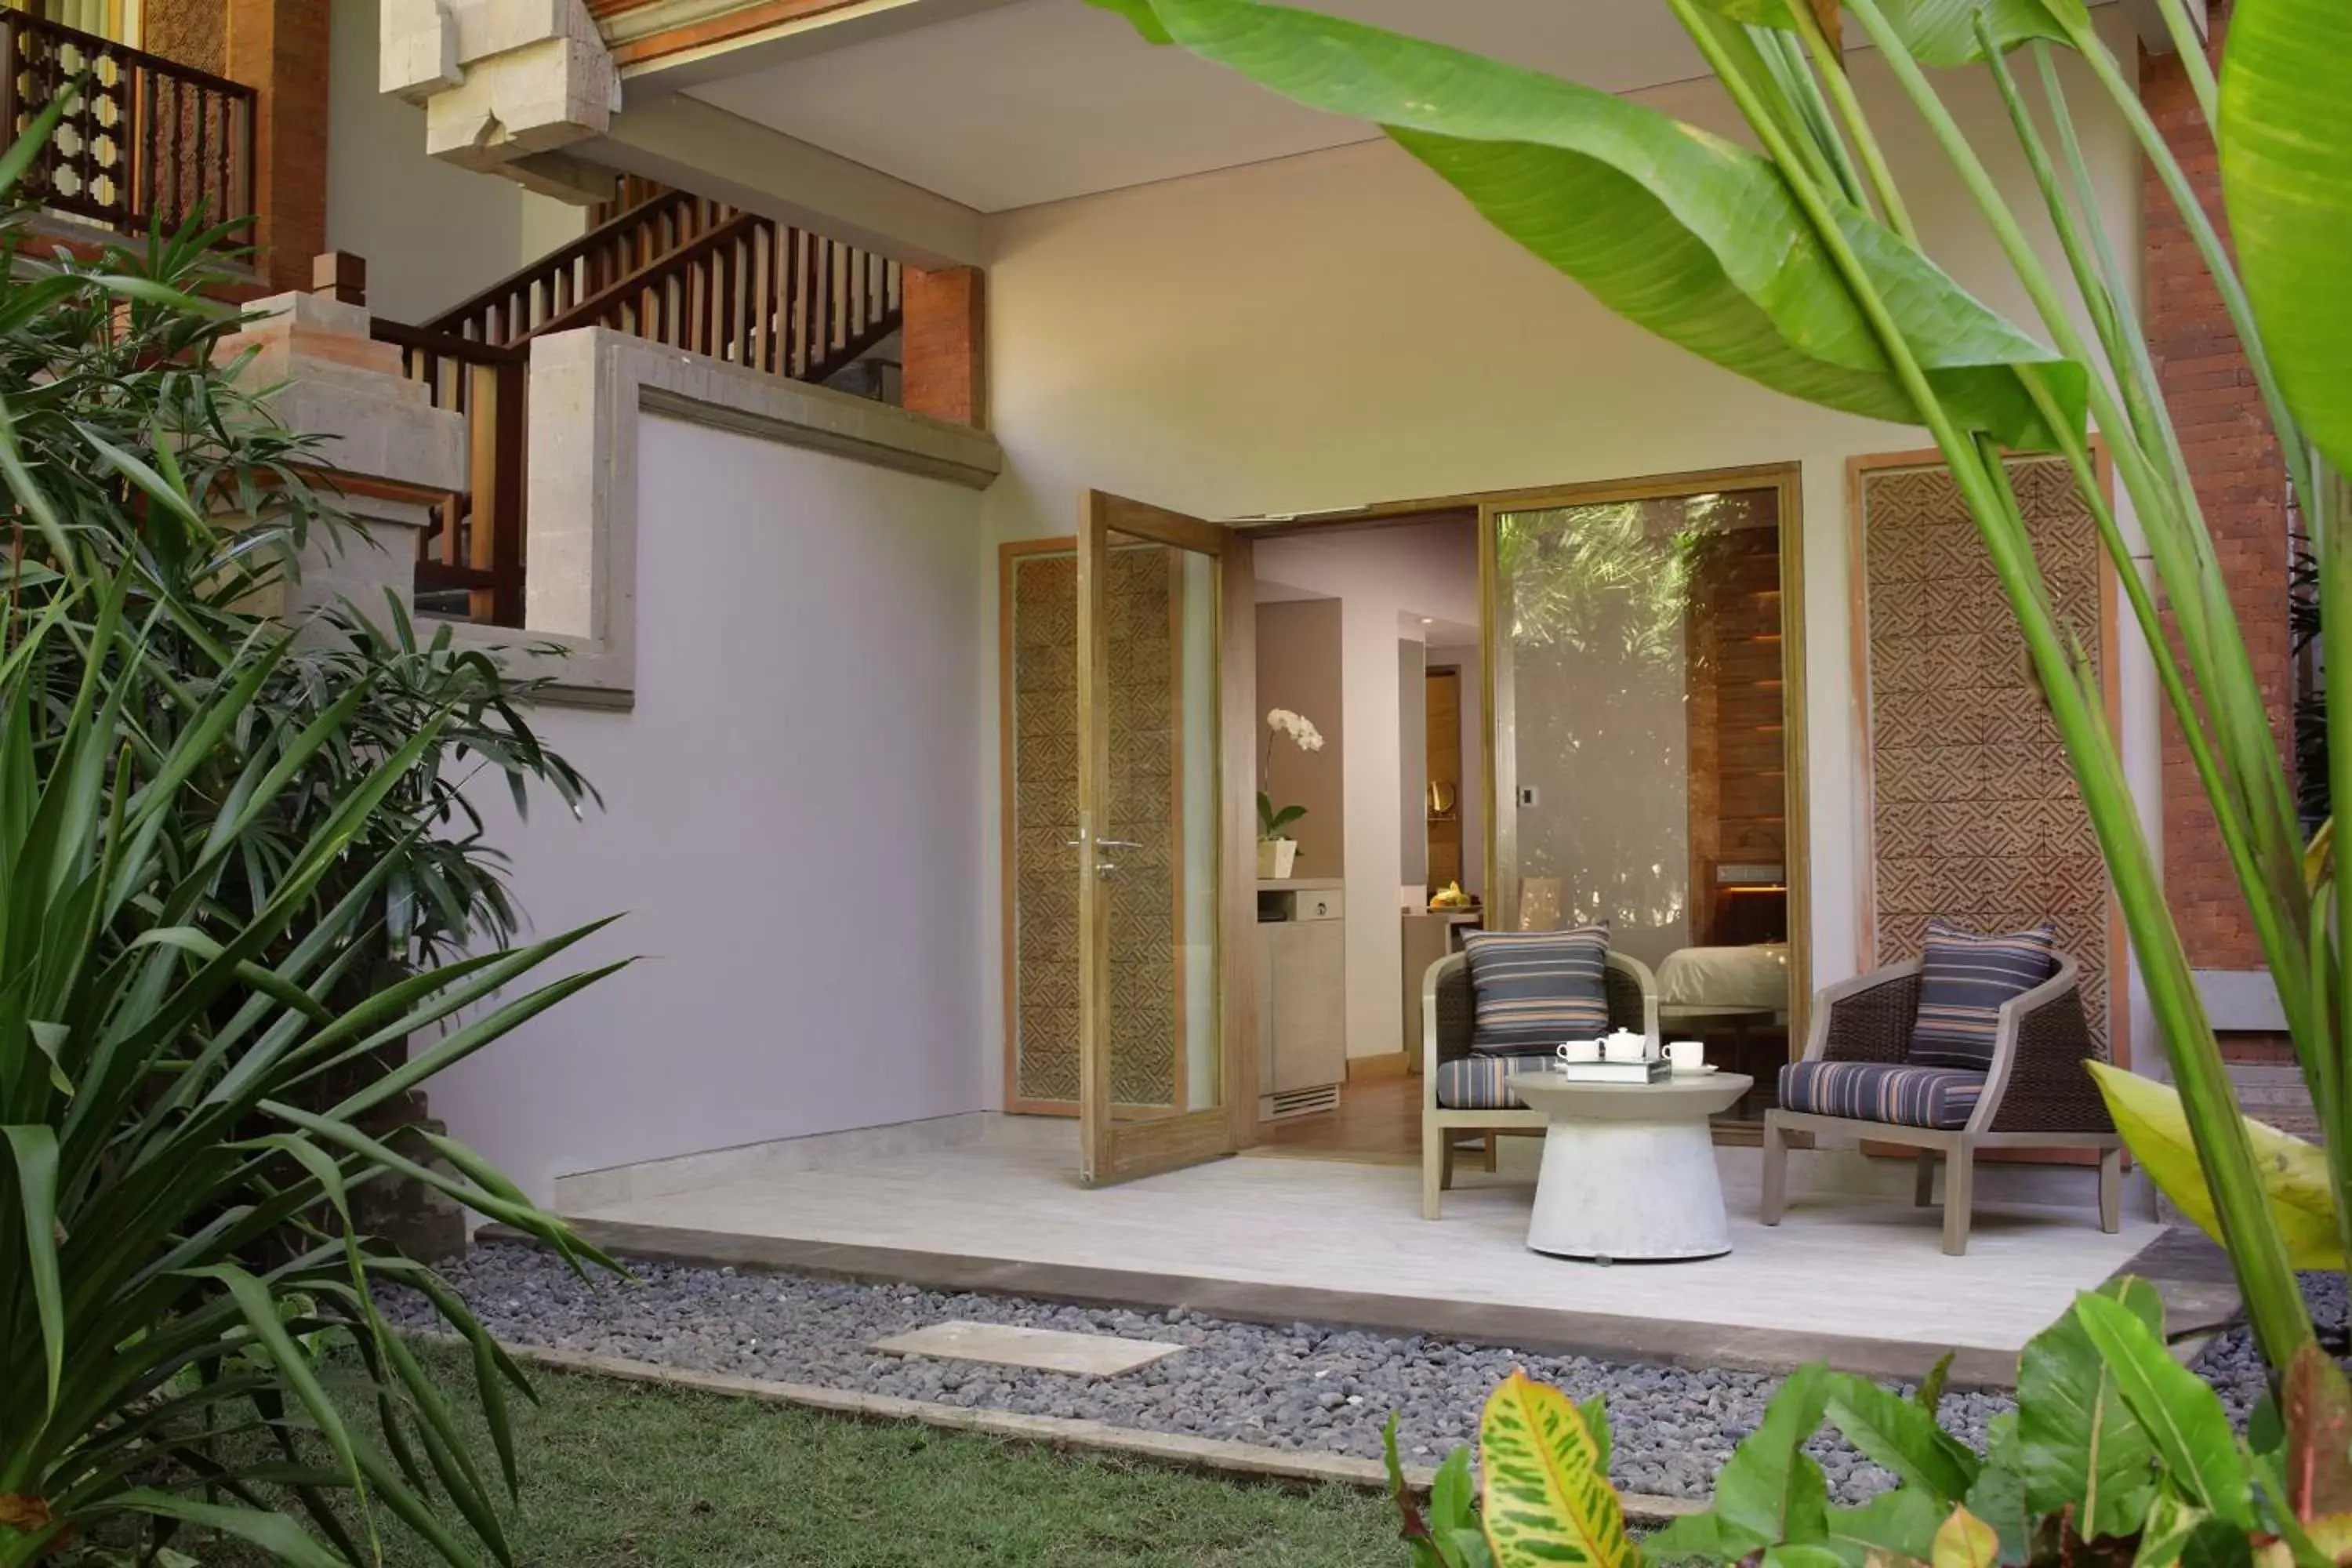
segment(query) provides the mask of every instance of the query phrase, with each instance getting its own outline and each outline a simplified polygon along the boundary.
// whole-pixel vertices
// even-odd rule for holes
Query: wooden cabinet
[[[1346,1034],[1345,932],[1341,886],[1338,881],[1261,882],[1255,958],[1259,994],[1258,1061],[1261,1117],[1269,1118],[1334,1108],[1347,1070]]]
[[[1402,916],[1403,1037],[1409,1072],[1423,1071],[1423,988],[1430,965],[1460,948],[1458,930],[1478,927],[1481,917],[1473,911],[1410,911]]]

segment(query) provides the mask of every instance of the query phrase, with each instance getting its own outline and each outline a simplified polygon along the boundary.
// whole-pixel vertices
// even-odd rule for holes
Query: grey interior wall
[[[1301,713],[1315,723],[1327,742],[1321,752],[1302,752],[1286,736],[1273,738],[1270,792],[1276,805],[1304,805],[1307,815],[1286,830],[1300,845],[1297,876],[1328,879],[1345,876],[1345,728],[1342,716],[1341,601],[1318,598],[1257,605],[1258,763],[1263,768],[1267,753],[1264,712],[1281,707]]]
[[[1428,847],[1426,816],[1427,769],[1427,735],[1426,647],[1417,639],[1399,639],[1400,783],[1402,869],[1400,886],[1426,884],[1428,877]]]

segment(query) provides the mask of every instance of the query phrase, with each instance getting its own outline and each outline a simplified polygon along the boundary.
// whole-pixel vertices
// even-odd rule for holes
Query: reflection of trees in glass
[[[1545,807],[1519,817],[1517,868],[1521,876],[1559,879],[1568,920],[1612,919],[1624,933],[1674,931],[1688,910],[1688,700],[1690,682],[1713,644],[1688,635],[1736,529],[1775,521],[1775,492],[1749,491],[1589,504],[1502,514],[1496,521],[1497,576],[1508,614],[1508,658],[1500,672],[1513,688],[1515,745],[1520,780],[1544,786]]]
[[[1577,651],[1599,652],[1605,641],[1627,658],[1647,662],[1680,658],[1691,594],[1711,544],[1748,521],[1769,518],[1772,491],[1748,491],[1581,505],[1501,514],[1497,521],[1497,559],[1511,610],[1510,639],[1521,647],[1558,646]]]

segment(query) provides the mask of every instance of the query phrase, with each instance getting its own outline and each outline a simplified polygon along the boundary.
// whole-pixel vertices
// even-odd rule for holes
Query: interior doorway
[[[1807,933],[1801,516],[1793,466],[1414,502],[1229,530],[1245,546],[1247,597],[1223,600],[1225,794],[1256,805],[1228,825],[1241,914],[1204,960],[1213,968],[1234,1143],[1259,1152],[1402,1163],[1417,1157],[1425,1100],[1423,976],[1471,931],[1552,929],[1599,921],[1654,977],[1665,1037],[1703,1040],[1709,1061],[1748,1072],[1759,1087],[1727,1120],[1732,1138],[1768,1109],[1778,1066],[1801,1040],[1810,972]],[[1077,786],[1077,539],[1006,545],[1001,573],[1007,1110],[1075,1115],[1082,1099],[1078,906],[1068,839]],[[1181,573],[1171,602],[1147,615],[1132,595],[1103,623],[1129,642],[1182,626]],[[1106,1120],[1140,1125],[1186,1110],[1115,1098]],[[1105,651],[1105,672],[1170,657],[1140,644]]]

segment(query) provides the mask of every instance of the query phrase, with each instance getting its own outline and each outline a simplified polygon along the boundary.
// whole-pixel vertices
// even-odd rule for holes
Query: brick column
[[[903,379],[902,404],[908,410],[980,428],[987,426],[985,273],[974,267],[923,271],[909,268],[904,273]]]
[[[2276,735],[2291,736],[2292,669],[2286,620],[2288,552],[2285,479],[2280,451],[2237,336],[2179,214],[2151,168],[2145,174],[2145,328],[2160,386],[2179,433]],[[2168,900],[2192,964],[2200,970],[2260,970],[2263,963],[2249,911],[2179,729],[2167,716],[2162,751],[2164,859]],[[2224,223],[2216,152],[2177,55],[2142,58],[2141,98],[2214,222]],[[2209,53],[2219,66],[2230,7],[2214,5]]]
[[[273,291],[306,288],[313,257],[326,248],[330,5],[326,0],[227,0],[227,76],[258,89],[254,132],[254,197],[258,221],[250,237],[260,249],[254,265]]]

